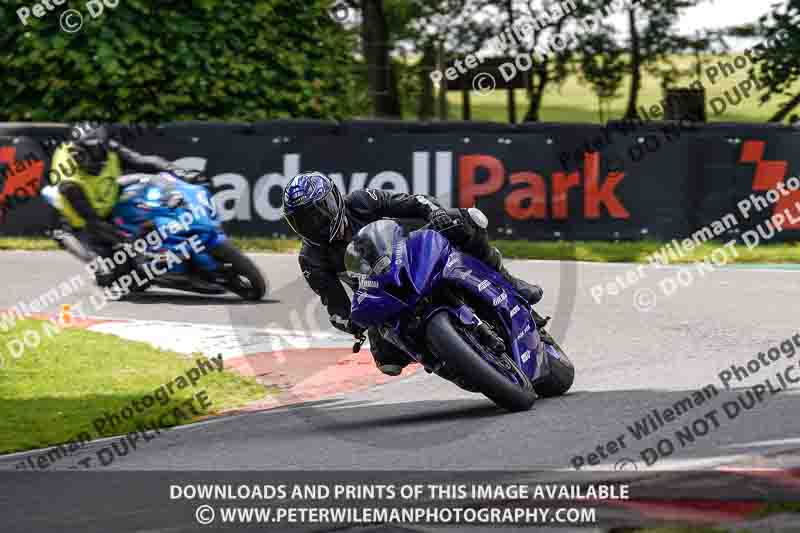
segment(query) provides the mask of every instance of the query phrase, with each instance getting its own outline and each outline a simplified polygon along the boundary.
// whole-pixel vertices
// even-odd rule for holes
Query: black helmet
[[[344,201],[340,192],[333,181],[322,173],[316,172],[310,172],[297,175],[285,187],[283,199],[283,216],[292,229],[305,241],[316,246],[333,241],[339,236],[341,231],[346,224]]]
[[[108,156],[108,145],[110,138],[109,130],[105,125],[91,122],[81,122],[73,125],[70,130],[70,139],[73,144],[72,155],[79,167],[92,175],[99,175],[107,160]]]

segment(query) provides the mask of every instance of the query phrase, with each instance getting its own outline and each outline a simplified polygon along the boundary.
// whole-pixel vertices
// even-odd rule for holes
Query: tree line
[[[527,77],[528,106],[523,121],[539,121],[544,94],[573,76],[591,89],[601,107],[619,96],[627,82],[628,95],[623,119],[637,118],[642,80],[645,73],[658,79],[663,89],[690,85],[714,59],[713,55],[731,51],[731,38],[773,39],[778,34],[790,36],[766,51],[751,68],[764,90],[758,96],[763,103],[778,98],[782,107],[768,120],[783,121],[800,102],[800,91],[791,89],[800,72],[800,0],[788,0],[765,7],[763,15],[753,23],[738,27],[699,31],[692,35],[679,35],[676,25],[679,18],[688,9],[710,0],[628,0],[621,11],[625,21],[622,33],[604,16],[595,32],[573,32],[577,38],[568,49],[535,61]],[[373,109],[377,116],[399,117],[403,102],[411,91],[418,118],[427,119],[435,115],[435,91],[429,73],[441,63],[441,56],[460,57],[478,52],[504,35],[505,55],[529,54],[583,17],[619,7],[619,0],[575,0],[576,9],[558,9],[559,0],[341,0],[358,14],[363,52],[368,70]],[[518,33],[507,30],[526,22],[534,29],[523,38]],[[419,61],[405,62],[401,59],[409,49],[416,52]],[[715,6],[719,9],[736,9],[732,2]],[[675,60],[680,56],[694,58],[689,64]]]
[[[553,36],[576,25],[576,20],[624,2],[625,31],[620,31],[602,17],[596,32],[577,32],[569,48],[534,62],[527,78],[528,104],[523,121],[540,121],[543,96],[573,76],[591,89],[601,109],[628,88],[624,118],[636,117],[643,76],[655,76],[664,88],[690,84],[714,58],[711,54],[726,52],[731,37],[771,38],[782,32],[789,36],[762,54],[752,68],[764,88],[758,97],[764,102],[777,99],[781,108],[770,120],[783,122],[800,103],[800,93],[792,88],[800,72],[800,0],[787,0],[764,9],[763,17],[749,25],[717,31],[706,30],[690,36],[677,34],[676,21],[686,10],[708,0],[128,0],[94,18],[85,12],[83,28],[74,34],[62,30],[58,9],[22,21],[17,11],[30,6],[30,0],[6,0],[0,19],[5,31],[0,33],[0,121],[62,122],[85,119],[133,123],[158,123],[183,120],[255,121],[282,118],[414,117],[425,120],[436,116],[437,91],[429,74],[445,61],[475,53],[502,41],[503,55],[530,53]],[[508,29],[533,21],[535,29],[522,36]],[[69,1],[62,8],[79,8],[85,3]],[[567,3],[576,7],[568,12],[556,8]],[[677,55],[694,57],[690,67]],[[736,9],[731,0],[717,8]]]

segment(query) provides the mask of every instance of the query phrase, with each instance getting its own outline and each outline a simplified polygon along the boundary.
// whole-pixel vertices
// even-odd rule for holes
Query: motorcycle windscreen
[[[345,258],[345,266],[349,275],[357,279],[374,278],[388,271],[391,264],[394,246],[404,238],[403,230],[397,223],[391,220],[378,220],[363,227],[354,237],[346,249]]]
[[[346,249],[344,262],[348,275],[357,281],[359,287],[354,294],[351,307],[351,318],[358,323],[366,326],[381,324],[393,318],[408,308],[408,302],[395,295],[402,293],[403,284],[408,285],[401,275],[401,269],[404,262],[405,250],[405,236],[403,230],[396,222],[389,220],[380,220],[367,225],[358,232]]]

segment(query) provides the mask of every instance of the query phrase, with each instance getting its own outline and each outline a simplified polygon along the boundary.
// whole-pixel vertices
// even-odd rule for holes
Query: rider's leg
[[[113,257],[114,251],[111,245],[105,240],[94,238],[90,236],[88,240],[89,246],[95,256],[93,260],[95,264],[94,274],[97,285],[101,287],[110,287],[121,274],[119,265],[115,263]]]
[[[454,243],[456,247],[479,259],[502,275],[520,294],[530,305],[530,313],[546,343],[553,341],[544,328],[550,319],[540,316],[533,307],[542,299],[543,293],[541,287],[527,282],[510,274],[503,264],[502,255],[498,249],[490,245],[486,228],[481,222],[485,222],[485,217],[470,215],[467,209],[460,209],[456,210],[448,210],[449,214],[454,217],[459,214],[469,237],[466,241]]]
[[[471,216],[468,209],[448,210],[452,217],[457,214],[461,219],[465,229],[465,233],[468,237],[465,241],[452,243],[458,248],[482,261],[502,275],[532,306],[541,300],[543,293],[541,287],[529,283],[512,275],[503,264],[501,252],[496,248],[490,245],[486,226],[481,224],[485,221],[485,215],[481,221],[482,214]]]
[[[371,352],[377,366],[382,373],[392,376],[398,376],[406,366],[413,361],[410,357],[397,347],[382,338],[376,328],[372,327],[368,331]]]

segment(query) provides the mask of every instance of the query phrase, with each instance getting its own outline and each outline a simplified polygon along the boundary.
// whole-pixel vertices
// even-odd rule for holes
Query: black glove
[[[341,317],[340,315],[335,314],[330,316],[330,321],[333,326],[344,332],[358,337],[363,333],[365,329],[358,325],[348,318]]]
[[[438,209],[431,214],[429,221],[431,228],[445,235],[448,239],[457,244],[462,243],[469,239],[469,235],[460,218],[453,218],[443,209]]]
[[[171,174],[188,183],[196,185],[206,185],[210,180],[205,175],[196,170],[189,170],[181,167],[171,166],[168,170]]]
[[[443,209],[438,209],[433,211],[429,217],[429,221],[433,230],[440,231],[444,231],[448,229],[453,226],[454,222],[451,216]]]

